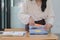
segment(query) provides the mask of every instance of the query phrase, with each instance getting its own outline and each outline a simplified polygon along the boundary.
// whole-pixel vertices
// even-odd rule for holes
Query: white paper
[[[23,35],[27,33],[25,32],[15,31],[11,31],[9,32],[3,32],[2,36],[3,35],[7,35],[18,36],[25,36]]]

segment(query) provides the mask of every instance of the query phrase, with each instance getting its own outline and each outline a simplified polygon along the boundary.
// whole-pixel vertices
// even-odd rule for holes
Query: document
[[[23,36],[27,33],[26,32],[18,31],[12,31],[8,32],[3,32],[2,36],[3,35],[7,35],[18,36]]]

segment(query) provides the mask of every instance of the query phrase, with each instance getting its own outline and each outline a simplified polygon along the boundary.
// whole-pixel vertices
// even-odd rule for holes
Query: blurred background
[[[0,6],[1,10],[0,8],[0,29],[3,28],[25,28],[25,25],[23,24],[22,23],[18,18],[18,16],[17,15],[22,12],[24,2],[25,4],[27,0],[0,0],[1,1],[0,4],[1,8]],[[60,28],[60,0],[52,0],[52,3],[55,15],[55,20],[54,27],[52,29],[52,33],[60,34],[60,30],[59,32]]]

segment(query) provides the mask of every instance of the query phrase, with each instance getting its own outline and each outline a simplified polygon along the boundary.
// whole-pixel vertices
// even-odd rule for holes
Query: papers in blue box
[[[29,31],[30,35],[44,35],[48,34],[48,30],[47,32],[44,28],[44,26],[37,27],[35,26],[29,26]]]

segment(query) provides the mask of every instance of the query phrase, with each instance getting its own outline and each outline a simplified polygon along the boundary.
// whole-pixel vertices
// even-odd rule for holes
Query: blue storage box
[[[35,26],[29,26],[29,31],[30,35],[47,35],[48,33],[49,32],[44,29],[44,26],[37,27]]]

